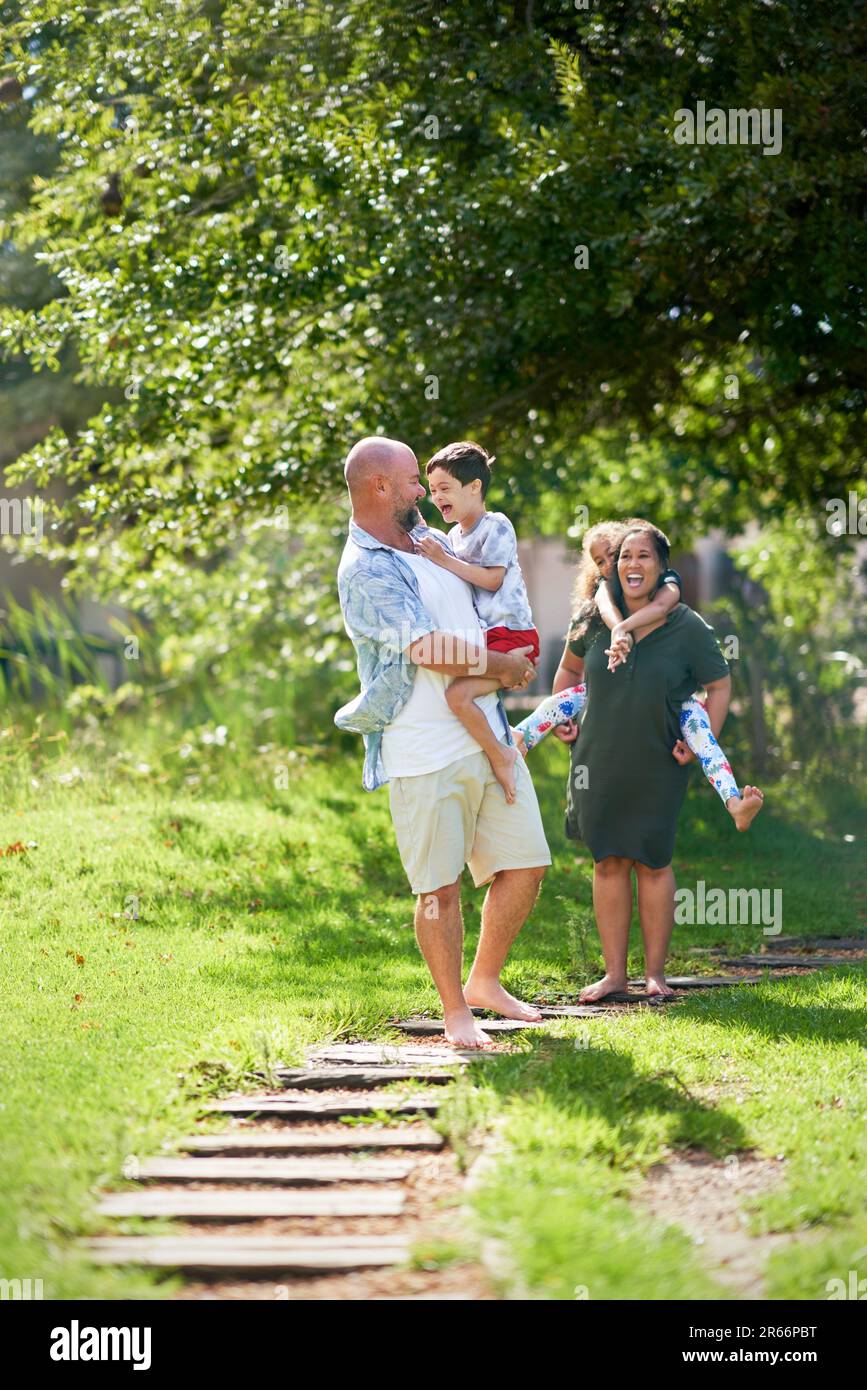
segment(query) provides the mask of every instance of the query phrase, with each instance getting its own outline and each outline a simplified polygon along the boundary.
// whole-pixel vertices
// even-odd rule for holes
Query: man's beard
[[[395,513],[395,519],[398,525],[408,533],[412,531],[415,527],[422,523],[422,518],[417,506],[413,505],[412,507],[401,510]]]

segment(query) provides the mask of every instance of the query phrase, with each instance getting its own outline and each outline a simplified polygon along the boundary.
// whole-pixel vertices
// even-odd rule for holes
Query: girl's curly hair
[[[591,547],[598,541],[608,541],[617,551],[626,532],[625,524],[615,520],[607,520],[596,524],[585,531],[582,541],[582,552],[573,588],[571,601],[572,617],[567,637],[568,642],[584,635],[597,612],[596,596],[600,575],[599,569],[591,555]]]

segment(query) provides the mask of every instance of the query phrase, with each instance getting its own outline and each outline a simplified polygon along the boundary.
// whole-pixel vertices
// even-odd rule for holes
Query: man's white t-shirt
[[[480,751],[480,746],[451,711],[446,701],[445,692],[452,678],[418,666],[411,696],[401,712],[383,731],[381,750],[386,775],[390,778],[418,775],[442,769],[458,759]],[[400,551],[401,558],[410,564],[418,582],[422,602],[439,631],[456,635],[455,657],[461,660],[465,646],[485,647],[485,636],[473,603],[471,586],[457,576],[421,555]],[[495,691],[478,698],[477,703],[499,740],[504,740],[505,734]]]

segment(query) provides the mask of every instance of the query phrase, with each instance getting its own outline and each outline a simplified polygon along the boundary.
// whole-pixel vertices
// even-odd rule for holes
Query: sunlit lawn
[[[124,1160],[189,1131],[204,1098],[272,1060],[300,1060],[305,1045],[335,1037],[387,1037],[389,1019],[437,1005],[413,941],[410,899],[393,843],[386,795],[361,792],[359,757],[294,762],[285,790],[274,786],[273,767],[228,742],[198,785],[186,786],[170,759],[153,755],[139,774],[96,751],[74,750],[31,782],[20,761],[7,768],[0,848],[23,844],[2,859],[2,1191],[0,1195],[0,1277],[43,1278],[46,1297],[153,1297],[172,1289],[153,1275],[91,1268],[74,1254],[74,1237],[101,1228],[93,1216],[93,1189],[120,1180]],[[521,1045],[521,1054],[475,1068],[444,1114],[460,1146],[477,1119],[501,1117],[514,1148],[478,1199],[485,1222],[505,1238],[528,1289],[540,1297],[571,1298],[580,1284],[594,1297],[716,1297],[687,1235],[653,1228],[628,1203],[645,1167],[670,1149],[697,1143],[719,1154],[753,1149],[789,1159],[785,1186],[758,1204],[755,1229],[822,1228],[801,1253],[772,1265],[768,1288],[777,1297],[822,1298],[825,1284],[864,1243],[864,971],[850,967],[740,990],[709,992],[666,1011],[636,1011],[615,1020],[563,1021]],[[795,787],[770,789],[769,805],[750,837],[737,836],[712,794],[701,786],[689,792],[675,861],[682,885],[782,888],[784,934],[854,933],[864,893],[862,845],[844,841],[858,810],[845,788],[825,797]],[[565,750],[547,745],[532,756],[556,863],[512,958],[506,983],[525,994],[574,993],[599,963],[585,868],[561,833]],[[672,970],[712,969],[706,959],[685,954],[691,945],[758,949],[767,938],[755,927],[677,927]],[[467,887],[467,954],[475,943],[481,898]],[[76,765],[83,775],[63,786],[56,772]],[[636,931],[631,969],[642,970]]]

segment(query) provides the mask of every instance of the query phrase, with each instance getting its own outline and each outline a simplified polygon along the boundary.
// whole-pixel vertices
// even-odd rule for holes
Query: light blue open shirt
[[[361,692],[333,716],[338,728],[362,733],[365,749],[362,786],[371,792],[388,781],[381,756],[382,731],[402,710],[411,695],[417,666],[403,655],[407,647],[438,627],[423,605],[416,576],[400,551],[381,543],[350,519],[349,534],[338,570],[338,591],[346,630],[355,647]],[[431,534],[450,552],[454,553],[445,534],[422,523],[410,533],[414,541]],[[497,700],[508,744],[514,743],[501,696]]]

